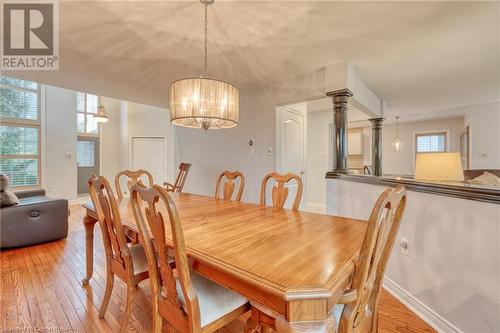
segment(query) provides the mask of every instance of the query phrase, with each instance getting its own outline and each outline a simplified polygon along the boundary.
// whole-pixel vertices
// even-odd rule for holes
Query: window
[[[40,113],[40,86],[38,83],[0,76],[0,173],[4,174],[8,176],[12,187],[31,187],[40,185],[41,166],[40,145],[41,130]]]
[[[96,114],[98,110],[98,96],[84,93],[77,92],[77,128],[79,134],[99,135],[99,129],[98,124],[94,118],[94,114]]]
[[[440,132],[438,133],[428,133],[416,134],[416,145],[415,149],[416,153],[428,153],[445,152],[447,143],[447,132]]]
[[[92,141],[78,141],[77,144],[77,159],[78,167],[93,167],[95,166],[94,157],[94,147],[95,143]]]

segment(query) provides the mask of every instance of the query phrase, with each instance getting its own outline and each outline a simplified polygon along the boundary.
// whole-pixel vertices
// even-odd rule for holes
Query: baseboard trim
[[[389,278],[385,277],[384,280],[383,286],[387,291],[420,317],[423,320],[439,332],[448,333],[464,333],[462,331],[417,299],[411,294]]]

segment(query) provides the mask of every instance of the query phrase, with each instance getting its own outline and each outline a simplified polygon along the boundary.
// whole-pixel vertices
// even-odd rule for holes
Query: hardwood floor
[[[69,237],[64,240],[23,248],[0,251],[0,332],[117,332],[124,312],[126,295],[125,284],[115,278],[115,286],[105,319],[98,319],[98,309],[104,295],[105,283],[105,261],[100,233],[97,226],[95,232],[95,244],[94,275],[89,285],[82,287],[80,282],[85,274],[85,237],[82,222],[83,209],[76,205],[71,205],[71,211]],[[379,318],[379,333],[435,332],[433,329],[388,293],[383,290]],[[140,284],[128,329],[129,332],[151,332],[149,293],[149,283],[146,279]],[[242,332],[244,318],[223,328],[220,332]]]

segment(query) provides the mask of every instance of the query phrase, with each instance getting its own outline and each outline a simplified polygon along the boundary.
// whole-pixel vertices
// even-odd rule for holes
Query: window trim
[[[38,189],[42,187],[42,167],[43,169],[42,160],[42,111],[41,112],[42,103],[41,99],[42,95],[42,85],[36,81],[37,89],[25,88],[9,84],[0,83],[0,86],[21,91],[33,92],[37,94],[37,120],[29,119],[22,119],[7,117],[0,117],[0,124],[3,126],[37,128],[38,130],[38,140],[37,155],[2,155],[0,153],[0,159],[32,159],[36,156],[38,161],[37,183],[36,185],[22,186],[12,186],[13,189],[17,190],[34,189]],[[30,80],[22,80],[26,82]]]
[[[415,133],[414,138],[414,149],[416,154],[420,153],[423,154],[442,153],[440,152],[417,152],[417,147],[418,139],[419,137],[430,136],[435,136],[444,135],[444,152],[448,152],[449,151],[449,147],[448,142],[449,141],[448,136],[448,132],[446,131],[434,131],[432,132]]]
[[[85,92],[77,92],[76,95],[78,99],[78,94],[83,94],[84,96],[84,111],[82,112],[78,111],[78,107],[76,110],[77,116],[78,118],[78,114],[83,114],[84,116],[84,124],[85,132],[82,132],[78,131],[78,123],[77,126],[77,134],[78,136],[91,137],[95,137],[99,138],[101,133],[101,129],[98,122],[97,127],[97,133],[90,133],[86,132],[87,126],[87,115],[94,115],[97,113],[91,113],[87,111],[87,95],[92,95],[99,97],[98,95],[90,94],[89,94]]]

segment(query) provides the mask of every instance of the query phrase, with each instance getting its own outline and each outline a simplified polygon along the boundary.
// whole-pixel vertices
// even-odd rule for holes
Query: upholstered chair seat
[[[336,331],[338,331],[338,327],[340,322],[341,316],[345,306],[344,304],[336,304],[331,311],[334,317],[336,326]]]
[[[142,244],[129,244],[130,255],[131,255],[134,268],[134,274],[139,274],[144,272],[148,272],[148,264],[146,254]],[[173,267],[175,267],[175,261],[172,256],[168,256],[168,263]]]
[[[133,266],[134,270],[134,274],[137,274],[148,271],[148,264],[146,255],[143,246],[140,244],[130,244],[129,246],[130,254],[132,258]]]
[[[200,320],[202,328],[221,318],[235,310],[243,306],[248,302],[246,298],[241,295],[214,282],[194,272],[191,272],[191,281],[198,297],[200,310]],[[176,286],[179,300],[184,308],[185,306],[185,302],[183,293],[179,282],[177,279]]]

